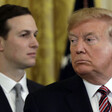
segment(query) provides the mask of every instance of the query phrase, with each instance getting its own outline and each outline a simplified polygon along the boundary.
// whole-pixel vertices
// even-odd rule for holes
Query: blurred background
[[[39,32],[37,38],[38,41],[40,45],[39,44],[39,48],[37,52],[36,64],[35,66],[31,68],[26,70],[28,78],[34,81],[44,85],[47,85],[54,82],[65,79],[72,76],[76,74],[73,70],[71,64],[70,58],[69,43],[67,35],[67,23],[70,16],[73,12],[73,11],[86,7],[100,7],[112,10],[112,0],[0,0],[0,5],[8,4],[12,4],[28,7],[32,13],[33,16],[36,22]]]

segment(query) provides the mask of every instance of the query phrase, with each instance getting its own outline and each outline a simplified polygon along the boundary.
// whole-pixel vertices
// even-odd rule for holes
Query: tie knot
[[[99,92],[103,95],[108,95],[110,92],[110,90],[106,87],[104,85],[102,86],[98,89],[98,93]]]
[[[21,95],[22,86],[20,84],[16,84],[14,88],[15,88],[16,93],[17,97],[19,95]]]

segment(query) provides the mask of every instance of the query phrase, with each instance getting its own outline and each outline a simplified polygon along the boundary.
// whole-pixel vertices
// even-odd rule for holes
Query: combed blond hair
[[[108,23],[106,24],[110,23],[108,24],[112,26],[112,11],[105,9],[101,8],[97,8],[93,7],[91,8],[84,8],[80,10],[74,12],[70,18],[68,24],[68,31],[69,31],[74,27],[83,22],[88,21],[93,19],[97,19],[102,20],[106,22]],[[108,28],[111,29],[112,29],[112,28]]]

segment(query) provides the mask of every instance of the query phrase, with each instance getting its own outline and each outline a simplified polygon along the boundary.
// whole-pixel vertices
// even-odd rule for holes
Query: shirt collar
[[[112,77],[105,85],[110,91],[111,93],[112,91]]]
[[[90,83],[87,81],[83,79],[83,81],[85,85],[89,98],[92,98],[95,94],[97,91],[102,85],[95,85],[91,83]],[[112,93],[112,77],[105,85]]]
[[[91,83],[90,83],[83,79],[83,81],[85,85],[89,98],[92,98],[95,94],[97,90],[102,86],[100,85],[95,85]]]
[[[26,72],[24,75],[22,79],[18,82],[15,81],[8,77],[2,73],[0,73],[0,84],[3,89],[8,93],[10,92],[17,83],[21,84],[21,85],[23,89],[23,91],[27,91],[26,77]]]

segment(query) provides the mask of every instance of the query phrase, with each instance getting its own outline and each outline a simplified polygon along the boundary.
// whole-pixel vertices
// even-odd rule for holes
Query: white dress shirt
[[[26,73],[24,76],[19,82],[16,82],[8,77],[1,73],[0,74],[0,84],[8,100],[13,112],[15,112],[15,99],[16,95],[15,97],[16,94],[13,88],[14,88],[14,87],[17,83],[21,84],[21,85],[23,89],[21,94],[24,101],[25,101],[26,98],[29,92],[28,91],[27,85],[26,82]]]
[[[94,112],[99,112],[99,101],[101,97],[101,93],[97,92],[97,90],[103,85],[95,85],[90,83],[85,80],[83,80],[84,83],[87,90],[87,91],[90,101],[93,111]],[[108,96],[109,101],[111,104],[112,106],[112,77],[105,85],[110,91],[109,95]]]

